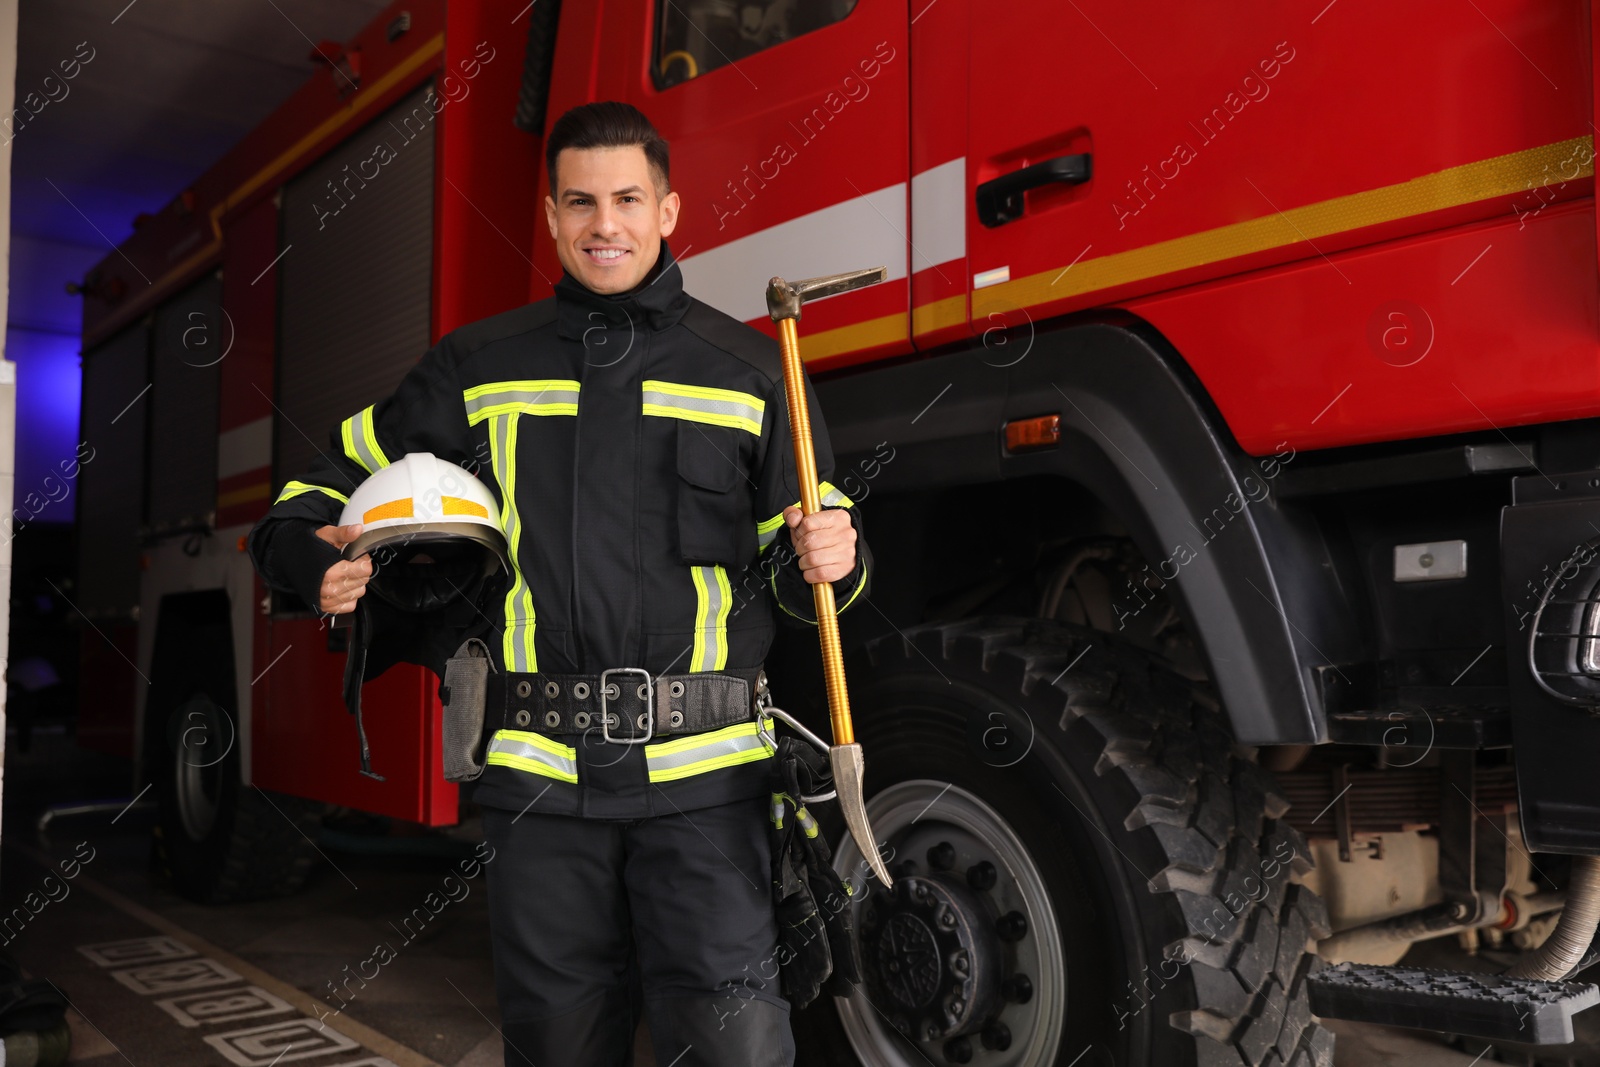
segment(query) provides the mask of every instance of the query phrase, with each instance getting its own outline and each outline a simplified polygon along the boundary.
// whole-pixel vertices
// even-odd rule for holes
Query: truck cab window
[[[661,0],[657,7],[656,42],[652,74],[657,89],[669,88],[804,34],[844,19],[854,8],[857,0]]]

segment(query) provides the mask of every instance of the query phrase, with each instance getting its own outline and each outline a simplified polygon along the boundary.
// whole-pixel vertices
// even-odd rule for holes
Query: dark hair
[[[643,150],[659,195],[664,197],[670,190],[669,147],[650,121],[640,110],[630,104],[613,101],[602,101],[574,107],[560,116],[552,126],[546,146],[546,160],[552,196],[558,195],[556,184],[557,159],[562,150],[639,146]]]

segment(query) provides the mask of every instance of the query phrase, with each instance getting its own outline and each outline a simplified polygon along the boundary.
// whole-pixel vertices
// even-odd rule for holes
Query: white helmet
[[[340,525],[363,524],[363,533],[343,549],[346,560],[372,553],[376,567],[369,583],[375,593],[409,611],[424,610],[452,599],[451,591],[475,594],[481,583],[497,570],[512,570],[495,500],[488,488],[466,470],[426,453],[411,453],[371,475],[354,490],[341,516]]]

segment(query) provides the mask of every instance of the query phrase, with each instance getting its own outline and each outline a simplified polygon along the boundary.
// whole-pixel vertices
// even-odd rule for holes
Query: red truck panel
[[[620,99],[642,108],[672,145],[673,185],[683,199],[679,222],[671,241],[689,292],[776,336],[764,308],[765,285],[774,273],[794,279],[881,265],[889,268],[888,282],[807,306],[801,329],[806,358],[821,363],[854,362],[909,352],[908,248],[909,59],[905,7],[878,0],[864,0],[844,19],[662,91],[649,78],[654,0],[625,0],[601,6],[564,7],[552,92],[551,117],[590,99]],[[541,297],[561,271],[546,227],[538,227],[532,295]],[[539,202],[548,194],[548,180],[541,176]]]
[[[1001,21],[973,7],[969,187],[1026,164],[1068,152],[1092,151],[1095,174],[1089,184],[1030,193],[1027,216],[991,230],[968,209],[969,254],[974,273],[1006,268],[1011,280],[978,289],[971,299],[975,325],[996,313],[1036,320],[1091,306],[1131,306],[1175,342],[1248,450],[1264,454],[1288,436],[1297,447],[1320,447],[1565,417],[1600,408],[1593,381],[1595,254],[1546,207],[1535,224],[1523,223],[1547,202],[1583,198],[1580,211],[1592,213],[1590,32],[1585,4],[1503,0],[1469,11],[1440,2],[1377,8],[1347,1],[1315,10],[1257,3],[1230,9],[1225,31],[1211,7],[1169,5],[1155,22],[1147,8],[1026,4]],[[1392,301],[1424,304],[1442,336],[1428,359],[1402,375],[1367,342],[1368,324]],[[1500,224],[1461,242],[1407,242],[1411,235],[1478,219]],[[1161,300],[1144,295],[1253,269],[1265,283],[1212,285]],[[1504,375],[1507,356],[1551,372],[1538,379]],[[1027,25],[1031,51],[1049,63],[1019,63],[1014,34]],[[1351,382],[1360,383],[1312,427],[1318,408]],[[1495,246],[1458,287],[1450,285],[1490,243]],[[1269,280],[1268,268],[1291,261],[1302,264]],[[1472,383],[1467,404],[1450,382]]]

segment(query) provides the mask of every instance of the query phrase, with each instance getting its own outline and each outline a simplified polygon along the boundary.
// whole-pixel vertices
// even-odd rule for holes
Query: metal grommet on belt
[[[559,685],[553,681],[545,681],[544,691],[546,696],[553,699],[559,696],[560,690]]]
[[[615,683],[607,683],[601,691],[606,699],[614,699],[620,695],[620,687]]]
[[[575,698],[579,700],[583,700],[588,698],[590,694],[590,689],[587,683],[581,682],[577,682],[572,687],[572,693]]]
[[[669,689],[671,697],[680,697],[684,694],[685,686],[681,680],[676,680],[670,683]]]
[[[636,725],[638,730],[647,730],[647,725],[648,713],[640,713],[636,719]]]
[[[672,711],[670,717],[670,725],[677,728],[683,724],[684,718],[682,711]]]
[[[531,715],[529,711],[525,709],[519,709],[516,713],[514,718],[517,726],[521,727],[525,727],[529,725],[531,721]]]
[[[520,680],[516,686],[516,694],[518,697],[525,698],[531,694],[532,688],[531,683],[526,680]]]
[[[544,714],[544,722],[547,728],[555,728],[560,725],[561,717],[558,711],[550,710]]]
[[[586,729],[590,726],[591,718],[590,713],[581,711],[575,713],[573,717],[573,723],[576,728],[581,729]]]
[[[636,696],[640,701],[647,699],[647,683],[640,683],[636,688]]]

